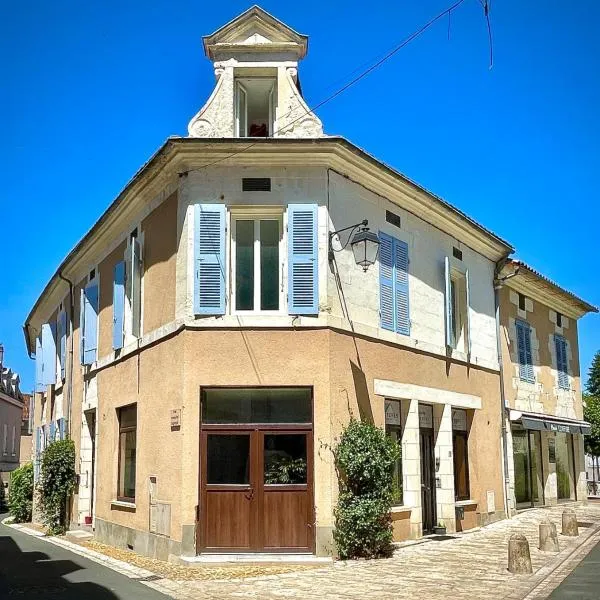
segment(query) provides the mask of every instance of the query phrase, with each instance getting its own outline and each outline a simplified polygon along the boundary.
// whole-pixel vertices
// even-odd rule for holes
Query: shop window
[[[466,411],[461,409],[452,409],[453,439],[454,475],[455,498],[457,501],[470,499],[469,471],[468,450],[468,439],[467,416]]]
[[[124,407],[118,409],[119,433],[119,454],[118,477],[118,490],[117,494],[118,500],[135,502],[136,475],[136,440],[137,418],[137,407],[136,404]]]
[[[402,470],[401,421],[400,401],[394,400],[385,400],[385,431],[387,436],[397,443],[400,449],[400,454],[394,466],[393,477],[393,505],[403,505],[403,474]]]

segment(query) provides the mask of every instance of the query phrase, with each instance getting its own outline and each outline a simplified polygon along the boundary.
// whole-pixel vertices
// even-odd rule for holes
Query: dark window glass
[[[523,294],[519,293],[519,309],[521,310],[525,310],[525,297]]]
[[[455,247],[453,247],[453,254],[454,258],[455,258],[462,261],[463,255],[461,250]]]
[[[387,435],[398,444],[400,450],[400,454],[394,466],[393,477],[393,491],[392,489],[393,496],[392,501],[393,505],[403,505],[403,482],[402,463],[401,440],[401,427],[398,425],[394,425],[386,424],[385,430]]]
[[[455,494],[456,500],[470,500],[469,479],[468,452],[468,441],[467,432],[457,431],[453,431],[453,438],[454,472]]]
[[[119,460],[118,491],[117,495],[119,499],[134,501],[135,497],[136,469],[136,438],[137,410],[136,405],[120,408],[118,412],[119,424]]]
[[[242,191],[271,191],[271,178],[242,178]]]
[[[311,390],[307,388],[256,388],[244,389],[222,388],[209,388],[204,390],[203,413],[203,423],[308,423],[312,422]]]
[[[207,439],[207,484],[249,484],[250,435],[245,434],[238,434],[224,435],[208,434]]]
[[[307,436],[303,434],[270,434],[264,436],[264,483],[272,485],[303,484],[307,483]]]
[[[562,314],[557,312],[556,315],[556,323],[558,327],[562,327]]]
[[[401,227],[401,220],[400,216],[390,211],[386,210],[386,221],[389,223],[394,225],[399,228]]]
[[[279,310],[279,221],[273,220],[260,220],[260,261],[261,283],[261,310]]]
[[[254,220],[236,220],[236,227],[236,310],[254,310]]]

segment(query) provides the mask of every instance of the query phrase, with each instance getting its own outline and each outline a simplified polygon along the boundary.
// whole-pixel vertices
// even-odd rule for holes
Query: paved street
[[[600,596],[600,543],[598,543],[576,568],[550,596],[550,600],[597,600]]]
[[[134,600],[167,600],[166,596],[95,562],[91,561],[66,550],[0,524],[0,598],[8,600],[12,598],[23,600]]]

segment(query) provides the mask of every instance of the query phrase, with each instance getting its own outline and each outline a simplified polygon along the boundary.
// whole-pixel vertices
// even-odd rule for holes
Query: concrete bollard
[[[532,567],[529,549],[529,544],[525,536],[519,533],[510,535],[508,547],[508,571],[517,574],[528,574],[532,573]]]
[[[562,535],[567,536],[579,536],[578,529],[577,515],[573,509],[565,509],[562,515]]]
[[[556,525],[548,519],[539,524],[539,550],[547,552],[559,552],[559,548]]]

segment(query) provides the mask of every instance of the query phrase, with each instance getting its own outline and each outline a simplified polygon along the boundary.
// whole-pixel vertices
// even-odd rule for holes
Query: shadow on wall
[[[18,598],[24,600],[54,599],[67,600],[119,600],[119,597],[107,588],[92,582],[76,582],[70,581],[64,577],[83,568],[71,560],[51,560],[47,554],[40,552],[23,552],[12,538],[7,536],[0,536],[0,598]]]
[[[365,422],[374,423],[373,414],[367,384],[366,377],[362,369],[357,364],[350,360],[350,365],[352,373],[360,420]]]

